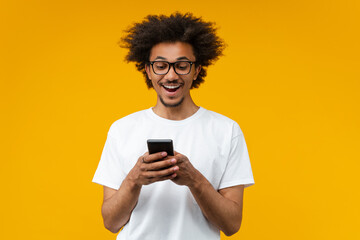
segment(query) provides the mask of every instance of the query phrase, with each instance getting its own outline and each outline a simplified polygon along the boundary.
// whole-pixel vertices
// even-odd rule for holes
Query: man
[[[116,239],[172,239],[197,239],[220,239],[220,230],[229,236],[237,232],[241,226],[244,187],[254,184],[249,158],[244,137],[237,123],[221,115],[196,105],[190,95],[190,89],[198,87],[204,80],[206,68],[221,55],[224,45],[216,34],[213,24],[189,14],[176,13],[170,16],[149,16],[142,22],[133,25],[122,40],[130,51],[126,60],[135,62],[137,67],[144,75],[149,88],[154,88],[157,94],[157,104],[152,108],[134,113],[115,122],[110,128],[99,165],[96,171],[93,181],[104,186],[104,194],[102,213],[105,227],[115,234],[123,227]],[[173,139],[175,156],[168,156],[166,152],[148,154],[146,144],[147,139]]]

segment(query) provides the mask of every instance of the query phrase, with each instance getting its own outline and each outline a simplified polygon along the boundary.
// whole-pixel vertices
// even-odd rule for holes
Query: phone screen
[[[150,154],[151,154],[159,152],[167,152],[168,156],[174,156],[173,145],[173,143],[171,139],[148,139],[147,142],[149,153]]]

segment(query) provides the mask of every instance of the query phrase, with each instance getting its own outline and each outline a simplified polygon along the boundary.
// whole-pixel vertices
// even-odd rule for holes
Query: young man
[[[249,158],[243,134],[237,123],[224,116],[197,106],[190,95],[190,89],[198,87],[204,80],[206,73],[206,67],[218,59],[222,52],[224,44],[216,35],[214,25],[190,14],[184,15],[177,13],[170,16],[148,16],[143,22],[135,24],[122,39],[129,51],[127,60],[136,62],[137,68],[144,74],[148,88],[154,88],[157,94],[157,104],[152,108],[134,113],[115,122],[110,128],[100,162],[95,174],[93,181],[104,186],[104,198],[102,208],[102,214],[105,227],[116,234],[122,227],[117,239],[132,240],[157,239],[216,240],[220,239],[220,230],[229,235],[236,233],[241,226],[244,187],[254,184]],[[165,151],[149,155],[146,143],[147,139],[173,139],[175,156],[168,156]]]

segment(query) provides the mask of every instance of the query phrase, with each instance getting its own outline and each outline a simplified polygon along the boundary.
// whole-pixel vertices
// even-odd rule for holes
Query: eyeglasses
[[[149,63],[151,64],[154,73],[158,75],[166,75],[169,71],[171,66],[173,66],[173,68],[176,74],[181,75],[186,75],[190,73],[192,65],[196,62],[186,61],[179,61],[171,63],[166,61],[153,61]]]

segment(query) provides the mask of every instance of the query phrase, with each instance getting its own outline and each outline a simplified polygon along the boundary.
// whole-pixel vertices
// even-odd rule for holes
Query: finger
[[[143,161],[146,163],[149,163],[160,160],[166,157],[167,155],[167,153],[165,152],[159,152],[157,153],[151,154],[143,157]]]
[[[173,173],[173,174],[166,176],[158,178],[157,181],[162,181],[175,178],[177,175],[177,173]]]
[[[145,174],[146,177],[149,178],[160,178],[166,176],[171,175],[177,171],[179,170],[179,168],[178,166],[174,166],[174,167],[169,168],[157,171],[147,171]]]
[[[181,154],[181,153],[174,151],[174,157],[178,157],[176,158],[181,159],[184,155]]]
[[[145,162],[143,161],[145,157],[149,155],[149,154],[150,153],[146,152],[141,156],[139,157],[138,162]]]
[[[175,173],[172,174],[167,176],[160,177],[147,179],[149,180],[147,182],[146,184],[150,184],[156,182],[158,182],[168,180],[173,179],[178,175]]]
[[[166,159],[158,161],[152,163],[146,164],[145,169],[148,171],[156,171],[161,169],[168,168],[174,165],[178,161],[174,158],[169,158],[171,159]]]
[[[174,158],[176,158],[177,162],[177,163],[181,163],[187,161],[188,160],[186,156],[179,153],[178,153],[176,154],[175,154]]]

